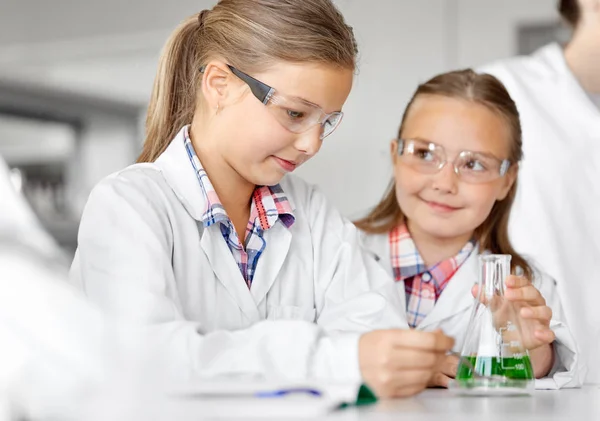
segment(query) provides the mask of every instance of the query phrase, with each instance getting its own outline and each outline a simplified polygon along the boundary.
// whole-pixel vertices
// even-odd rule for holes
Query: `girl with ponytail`
[[[393,282],[382,268],[362,253],[356,228],[331,207],[318,190],[290,173],[315,155],[342,120],[342,109],[351,89],[358,50],[352,31],[330,0],[220,0],[215,7],[184,20],[167,42],[159,65],[147,117],[145,144],[137,163],[105,179],[92,191],[81,222],[77,251],[70,276],[83,287],[87,295],[113,316],[137,322],[149,333],[159,353],[178,376],[252,375],[265,378],[316,379],[367,383],[379,396],[406,396],[424,389],[453,340],[439,332],[410,332],[398,309]]]

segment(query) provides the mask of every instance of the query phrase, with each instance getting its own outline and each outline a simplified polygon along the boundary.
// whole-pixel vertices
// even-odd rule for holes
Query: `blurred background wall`
[[[134,162],[143,140],[143,120],[160,50],[170,31],[186,16],[213,6],[214,0],[180,0],[168,2],[153,0],[0,0],[0,152],[11,168],[14,185],[22,190],[48,229],[70,254],[75,248],[78,221],[90,190],[101,178]],[[455,68],[474,66],[520,53],[528,53],[552,39],[560,40],[564,35],[552,0],[336,0],[338,5],[355,31],[360,50],[360,61],[354,89],[346,105],[344,123],[326,142],[319,155],[297,171],[306,179],[319,185],[344,214],[351,217],[361,215],[380,198],[391,175],[388,154],[389,141],[395,136],[405,105],[417,85],[437,73]]]

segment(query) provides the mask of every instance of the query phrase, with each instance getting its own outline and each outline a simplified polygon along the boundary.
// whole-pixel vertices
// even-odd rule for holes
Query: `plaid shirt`
[[[234,226],[221,203],[213,186],[199,160],[193,148],[189,135],[188,128],[185,128],[185,146],[192,165],[196,173],[207,204],[207,207],[202,217],[203,224],[206,228],[218,222],[221,233],[237,264],[248,287],[251,287],[258,261],[266,246],[266,242],[263,237],[264,231],[270,229],[279,219],[288,229],[292,226],[295,220],[290,204],[279,184],[272,186],[257,186],[252,196],[250,216],[246,229],[244,245],[240,240]]]
[[[457,255],[427,268],[405,224],[394,228],[389,234],[390,255],[395,281],[404,281],[407,307],[406,311],[408,324],[413,328],[419,325],[433,308],[451,278],[470,255],[474,247],[474,241],[469,241]]]

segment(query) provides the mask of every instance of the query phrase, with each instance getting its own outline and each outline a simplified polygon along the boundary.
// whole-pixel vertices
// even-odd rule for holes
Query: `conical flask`
[[[479,292],[472,311],[465,341],[461,353],[456,379],[453,386],[465,393],[489,395],[498,394],[515,394],[530,393],[534,387],[534,376],[528,352],[523,345],[521,324],[518,315],[518,308],[504,297],[506,279],[510,272],[511,255],[500,255],[488,254],[479,256]]]

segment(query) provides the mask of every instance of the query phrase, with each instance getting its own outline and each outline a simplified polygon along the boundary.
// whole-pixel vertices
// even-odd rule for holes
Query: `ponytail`
[[[197,84],[199,80],[199,42],[201,27],[198,16],[194,15],[180,24],[169,38],[162,52],[147,113],[146,124],[146,137],[143,148],[137,162],[154,162],[165,150],[180,129],[185,125],[191,123],[196,107],[196,100]]]

